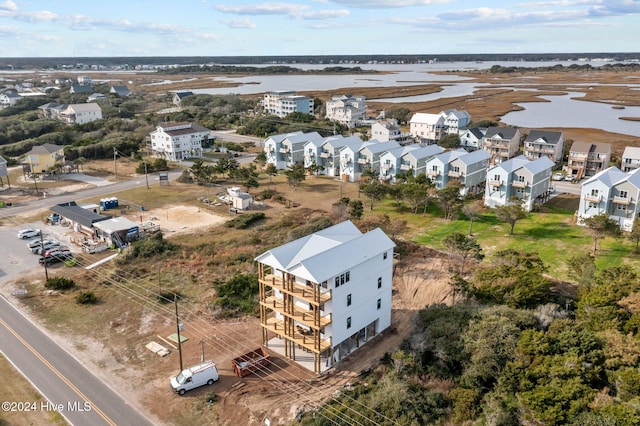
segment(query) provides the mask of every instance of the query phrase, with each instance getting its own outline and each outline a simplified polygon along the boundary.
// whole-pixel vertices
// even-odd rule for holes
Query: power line
[[[91,268],[90,271],[114,285],[108,288],[114,288],[129,295],[129,299],[143,307],[150,302],[155,308],[165,312],[167,316],[173,318],[172,310],[161,304],[158,299],[163,296],[137,284],[130,279],[123,276],[124,273],[132,275],[120,269],[121,274],[113,273],[117,280],[99,272],[99,268]],[[289,379],[282,378],[282,374],[265,367],[261,367],[260,372],[265,374],[255,374],[263,380],[267,382],[267,374],[289,390],[297,391],[302,400],[318,410],[323,409],[327,411],[333,408],[340,419],[345,421],[349,424],[361,424],[357,420],[350,418],[353,423],[342,417],[343,413],[327,404],[323,407],[318,407],[308,396],[304,397],[298,384],[306,384],[303,379],[290,372],[285,372],[299,383],[292,383]],[[202,333],[202,338],[214,349],[222,345],[225,349],[232,350],[233,348],[223,340],[216,336],[212,338],[208,336],[208,331],[195,323],[189,326]],[[189,315],[193,315],[197,320],[205,322],[209,328],[213,328],[216,332],[237,343],[239,339],[237,335],[232,336],[207,322],[194,312],[182,308],[182,311]],[[375,424],[374,420],[355,410],[334,397],[330,397],[328,401],[333,401],[347,410]],[[344,394],[343,395],[346,399],[395,424],[396,422],[379,412]],[[126,282],[142,291],[141,293],[124,285],[122,281]],[[248,346],[243,343],[241,345],[248,350],[253,350],[253,346]],[[308,383],[309,388],[317,392],[317,388]],[[277,367],[273,361],[268,361],[271,366]],[[149,294],[155,295],[156,299],[150,298]],[[87,265],[82,262],[78,262],[80,266]],[[153,289],[153,283],[149,286]],[[328,421],[334,421],[327,417]],[[321,415],[321,411],[316,411]]]

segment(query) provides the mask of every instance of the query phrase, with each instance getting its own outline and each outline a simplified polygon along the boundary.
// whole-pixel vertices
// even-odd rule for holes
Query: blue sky
[[[243,0],[0,0],[0,57],[169,56],[237,56],[351,54],[403,54],[633,52],[640,51],[637,34],[640,27],[640,0],[533,0],[529,1],[429,0],[285,0],[265,1]]]

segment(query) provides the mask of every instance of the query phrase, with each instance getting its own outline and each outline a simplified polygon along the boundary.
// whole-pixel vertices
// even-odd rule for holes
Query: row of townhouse
[[[578,212],[578,224],[583,224],[584,219],[605,213],[612,219],[618,222],[622,230],[629,231],[633,229],[634,219],[640,217],[640,168],[635,168],[628,172],[623,171],[614,166],[600,172],[583,182]]]
[[[489,194],[487,205],[505,205],[512,196],[517,196],[524,200],[526,209],[531,210],[536,202],[542,201],[549,195],[550,177],[555,163],[544,156],[531,161],[523,155],[491,166],[490,155],[485,149],[468,152],[464,148],[448,151],[437,145],[423,145],[415,144],[403,146],[393,141],[380,142],[375,140],[363,141],[357,136],[333,136],[324,138],[315,132],[309,133],[296,132],[269,137],[264,144],[268,162],[283,170],[301,161],[306,168],[314,164],[321,166],[320,173],[340,178],[345,181],[356,182],[367,168],[378,172],[380,180],[395,183],[398,175],[408,173],[414,176],[425,173],[439,190],[454,182],[458,184],[462,196],[485,192]],[[486,177],[492,173],[500,174],[501,178],[494,178],[489,186]]]

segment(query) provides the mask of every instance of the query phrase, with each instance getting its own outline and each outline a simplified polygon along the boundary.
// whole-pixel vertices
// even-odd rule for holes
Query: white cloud
[[[0,10],[7,11],[17,11],[18,9],[16,4],[11,0],[7,0],[3,3],[0,3]]]
[[[306,5],[283,3],[274,3],[269,2],[260,4],[244,5],[238,5],[234,6],[228,5],[219,5],[214,7],[219,11],[225,13],[241,15],[251,15],[255,16],[262,15],[281,15],[296,19],[331,19],[345,16],[351,13],[347,10],[320,10],[318,11],[312,10],[310,6]]]
[[[426,6],[430,5],[451,3],[456,0],[329,0],[333,3],[354,7],[368,9],[393,8],[399,8],[417,6]]]
[[[256,24],[250,20],[248,19],[238,19],[234,20],[230,20],[222,21],[222,23],[226,25],[230,28],[239,29],[251,29],[256,28]]]

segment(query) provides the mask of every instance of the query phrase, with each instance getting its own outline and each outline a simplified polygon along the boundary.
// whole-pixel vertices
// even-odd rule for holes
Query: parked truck
[[[262,346],[260,348],[240,356],[232,360],[232,366],[234,371],[239,377],[243,377],[263,368],[270,362],[268,353]]]
[[[207,361],[183,370],[179,375],[171,378],[170,382],[172,389],[180,395],[184,395],[186,391],[205,385],[211,385],[220,378],[214,361]]]

